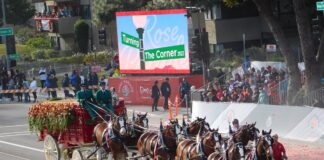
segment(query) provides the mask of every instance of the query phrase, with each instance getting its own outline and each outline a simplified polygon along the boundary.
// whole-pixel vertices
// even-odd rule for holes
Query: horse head
[[[165,137],[169,137],[176,140],[175,142],[177,142],[182,131],[182,128],[178,122],[177,118],[176,120],[170,120],[169,126],[168,124],[166,127],[166,129],[164,129],[163,134]]]
[[[118,132],[121,136],[125,136],[127,133],[126,124],[126,120],[125,116],[116,116],[118,117],[114,117],[112,123],[113,123],[112,126],[114,131],[118,131]]]
[[[135,124],[145,128],[148,128],[148,122],[147,113],[143,114],[138,113],[136,118],[135,119],[135,123],[134,121]]]
[[[256,123],[254,123],[250,124],[244,125],[234,134],[233,139],[236,142],[241,142],[245,145],[247,145],[248,141],[253,141],[258,136],[259,130],[255,127]]]
[[[197,119],[189,124],[187,127],[187,134],[192,135],[197,135],[200,129],[203,128],[203,131],[206,132],[210,131],[211,130],[209,124],[204,120],[207,118],[201,118],[197,117]]]
[[[244,145],[242,142],[238,142],[234,144],[233,157],[233,159],[241,160],[245,160],[245,156]]]
[[[219,150],[223,147],[222,146],[223,139],[221,135],[218,131],[220,129],[210,129],[212,130],[207,133],[209,133],[206,139],[207,141],[205,142],[209,143],[206,145],[210,146],[214,146],[214,150]]]
[[[262,137],[261,135],[259,142],[258,140],[257,149],[257,154],[260,155],[265,155],[267,159],[272,159],[273,155],[272,147],[273,141],[271,134],[271,130],[272,131],[270,128],[269,132],[267,132],[263,130],[262,131]],[[264,152],[266,153],[263,153]]]

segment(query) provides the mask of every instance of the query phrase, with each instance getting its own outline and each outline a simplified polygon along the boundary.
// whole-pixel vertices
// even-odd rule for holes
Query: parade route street
[[[31,104],[0,104],[0,160],[44,160],[43,143],[42,141],[38,141],[38,137],[33,133],[28,132],[27,116],[28,110]],[[324,145],[305,143],[307,142],[301,142],[285,140],[281,139],[286,148],[287,154],[289,158],[295,160],[319,160],[323,159],[324,152],[322,148]],[[132,106],[134,107],[127,106],[128,112],[128,117],[131,118],[133,110],[143,113],[148,112],[149,121],[150,129],[157,129],[157,128],[161,119],[164,122],[168,120],[169,112],[161,111],[150,113],[151,107],[145,106]],[[179,109],[179,113],[185,113],[186,111],[184,108]],[[162,111],[161,107],[158,108]],[[180,120],[182,116],[179,116]]]
[[[31,134],[28,130],[27,117],[28,109],[31,104],[0,104],[0,160],[40,160],[44,159],[43,148],[43,143],[39,141],[35,134]]]

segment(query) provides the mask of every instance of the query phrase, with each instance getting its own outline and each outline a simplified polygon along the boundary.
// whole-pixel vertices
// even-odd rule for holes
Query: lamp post
[[[139,45],[140,62],[140,68],[141,70],[145,70],[144,53],[143,40],[144,28],[146,24],[147,20],[147,16],[143,15],[139,15],[141,16],[133,16],[132,19],[134,24],[137,29],[136,30],[139,36],[140,46]]]

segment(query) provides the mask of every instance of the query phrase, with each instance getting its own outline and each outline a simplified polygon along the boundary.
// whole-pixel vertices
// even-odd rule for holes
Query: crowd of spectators
[[[38,76],[32,77],[29,81],[26,77],[25,73],[18,70],[14,70],[12,69],[8,71],[5,66],[0,69],[0,91],[8,90],[11,92],[5,93],[0,93],[0,102],[4,98],[8,98],[12,101],[16,100],[19,102],[31,102],[30,95],[33,95],[33,101],[36,103],[39,92],[38,88],[47,89],[47,98],[57,98],[57,88],[63,88],[65,98],[69,98],[74,97],[77,92],[81,89],[81,84],[83,83],[87,86],[98,86],[101,81],[108,85],[108,79],[103,75],[100,79],[96,72],[91,71],[91,66],[84,63],[81,67],[72,71],[72,73],[64,73],[60,84],[56,74],[56,70],[50,66],[47,70],[45,67],[41,67],[38,72]],[[74,94],[70,94],[70,87],[74,87]],[[24,92],[29,88],[28,92]]]
[[[79,14],[79,8],[71,5],[65,5],[61,6],[49,7],[45,9],[41,12],[37,12],[35,16],[35,18],[54,18],[71,17],[78,16]]]
[[[246,102],[266,104],[284,104],[286,100],[287,88],[287,76],[286,71],[282,70],[278,70],[273,67],[269,66],[265,68],[263,67],[259,70],[252,68],[243,74],[236,73],[234,77],[229,79],[229,80],[225,82],[224,73],[219,74],[218,81],[209,83],[205,92],[203,92],[202,96],[205,101],[233,102]]]

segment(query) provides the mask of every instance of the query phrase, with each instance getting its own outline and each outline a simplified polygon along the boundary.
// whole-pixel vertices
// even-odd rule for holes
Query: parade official
[[[164,98],[164,104],[163,106],[164,110],[167,110],[169,105],[168,102],[169,98],[171,94],[171,88],[169,82],[169,78],[164,79],[166,80],[161,84],[161,91],[162,95]]]
[[[106,83],[104,82],[100,82],[100,85],[101,89],[96,92],[96,99],[98,103],[102,108],[108,112],[111,111],[113,113],[114,113],[114,109],[112,103],[112,97],[111,92],[107,89],[106,88]]]
[[[76,93],[76,95],[77,99],[81,106],[83,108],[88,111],[89,114],[92,120],[96,120],[95,119],[97,116],[98,115],[94,112],[97,112],[97,109],[95,107],[88,103],[86,102],[94,103],[95,101],[91,90],[87,90],[85,83],[81,84],[81,90]]]

